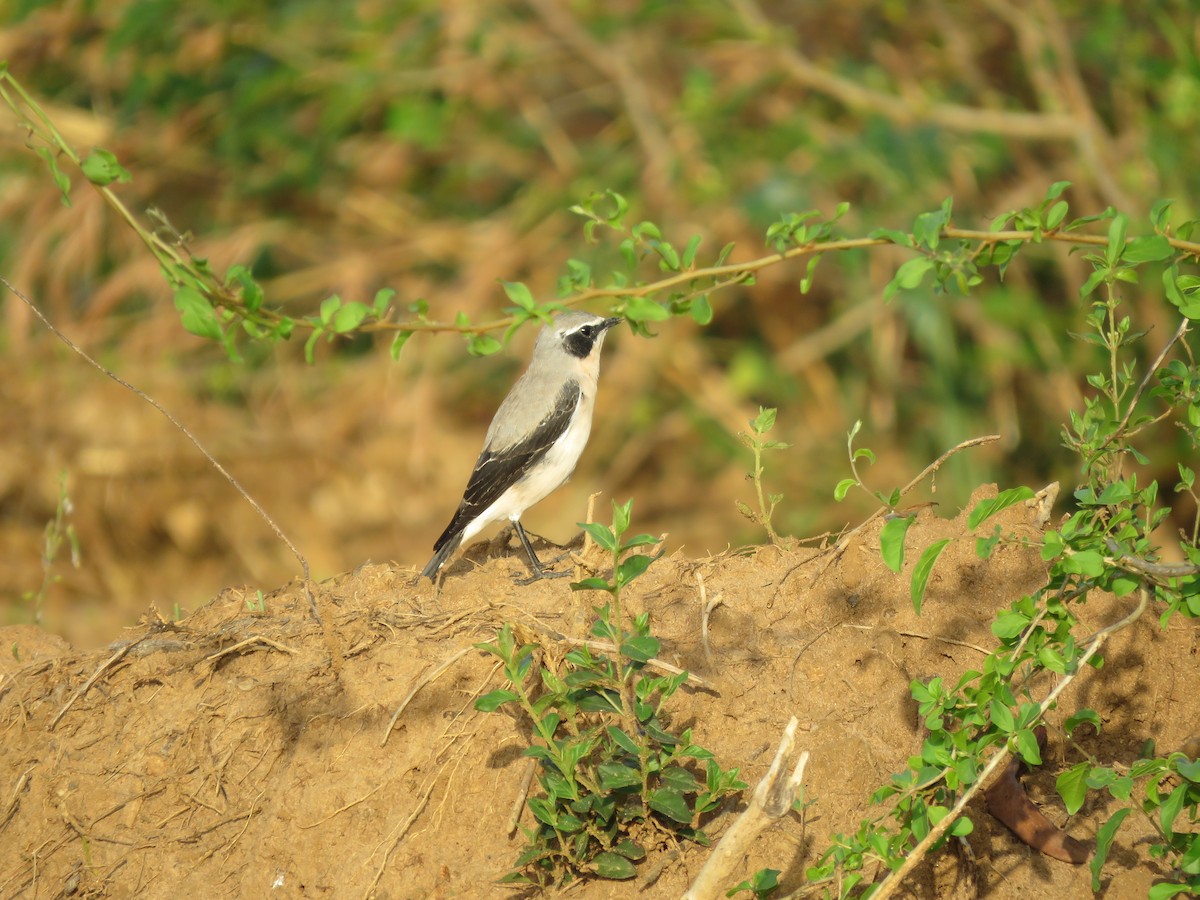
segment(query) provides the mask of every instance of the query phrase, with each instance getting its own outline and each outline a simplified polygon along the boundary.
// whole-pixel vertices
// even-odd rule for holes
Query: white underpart
[[[563,435],[532,468],[528,475],[508,489],[490,506],[467,525],[462,534],[462,543],[465,544],[487,525],[505,519],[516,522],[526,510],[539,502],[563,484],[573,472],[589,437],[592,417],[592,396],[586,394],[581,397],[571,421]]]

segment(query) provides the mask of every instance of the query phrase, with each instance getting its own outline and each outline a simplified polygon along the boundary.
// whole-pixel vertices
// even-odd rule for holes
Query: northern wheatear
[[[461,502],[450,523],[434,545],[434,554],[421,574],[433,580],[444,563],[459,546],[489,524],[506,518],[511,521],[527,554],[535,577],[547,577],[521,524],[519,516],[563,484],[572,473],[589,437],[598,378],[600,353],[606,331],[623,321],[619,318],[605,318],[577,311],[560,312],[538,335],[530,365],[501,404],[487,431],[484,447],[476,463]]]

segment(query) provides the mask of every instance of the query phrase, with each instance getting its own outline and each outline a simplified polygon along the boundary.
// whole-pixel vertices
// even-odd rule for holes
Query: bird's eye
[[[589,325],[585,325],[579,329],[580,334],[581,334],[586,338],[593,338],[595,334],[595,330],[593,326]]]

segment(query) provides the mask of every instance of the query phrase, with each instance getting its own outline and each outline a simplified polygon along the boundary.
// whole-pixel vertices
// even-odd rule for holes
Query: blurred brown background
[[[161,209],[217,271],[251,264],[271,303],[296,316],[312,314],[325,295],[367,300],[382,286],[397,289],[399,307],[424,298],[434,319],[485,318],[508,304],[496,280],[521,280],[546,299],[572,256],[603,272],[618,259],[615,240],[589,246],[569,206],[597,189],[614,188],[679,246],[702,235],[701,264],[734,241],[733,261],[765,256],[764,229],[784,212],[853,204],[840,226],[847,235],[901,227],[952,194],[957,224],[985,228],[997,213],[1038,202],[1052,182],[1069,179],[1073,215],[1121,207],[1143,228],[1152,201],[1173,196],[1179,217],[1195,216],[1200,30],[1194,4],[1018,0],[804,3],[363,2],[335,9],[325,2],[6,3],[0,54],[76,149],[109,148],[134,175],[116,190],[131,210]],[[1080,408],[1095,350],[1068,337],[1083,326],[1078,290],[1086,264],[1060,247],[1044,247],[967,299],[918,290],[884,305],[881,291],[905,256],[893,248],[824,258],[810,294],[800,294],[803,265],[771,267],[752,285],[713,295],[714,323],[664,322],[650,341],[619,328],[607,344],[593,438],[573,482],[526,516],[530,529],[564,541],[595,491],[635,502],[635,524],[700,554],[764,537],[733,505],[752,498],[749,454],[736,439],[760,404],[780,408],[776,435],[793,446],[768,458],[767,487],[784,495],[775,523],[782,533],[806,537],[854,521],[875,504],[864,493],[835,505],[832,486],[847,473],[845,434],[857,418],[880,461],[866,473],[873,487],[889,491],[959,440],[999,431],[1000,443],[956,459],[938,475],[936,500],[953,511],[977,483],[1074,483],[1057,435],[1069,409]],[[454,507],[493,410],[527,359],[533,331],[522,331],[500,355],[476,360],[456,336],[415,336],[393,364],[383,336],[320,345],[315,366],[304,364],[300,339],[274,347],[246,345],[242,364],[182,329],[156,262],[89,185],[77,178],[67,208],[15,116],[0,107],[0,269],[82,347],[179,416],[249,489],[325,577],[374,559],[421,566]],[[269,589],[299,573],[294,560],[253,511],[157,412],[71,355],[7,294],[0,303],[0,606],[6,623],[34,619],[86,646],[110,640],[148,606],[186,612],[232,583]],[[81,558],[44,560],[44,529],[55,514],[64,471]],[[1127,294],[1138,328],[1162,333],[1167,314],[1153,285]],[[1165,431],[1150,472],[1169,488],[1180,449]]]

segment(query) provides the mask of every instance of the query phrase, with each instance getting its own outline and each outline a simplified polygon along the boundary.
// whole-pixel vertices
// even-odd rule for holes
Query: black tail
[[[455,552],[461,543],[461,531],[451,536],[447,533],[443,535],[435,546],[435,552],[433,556],[424,568],[421,574],[431,580],[435,580],[438,572],[449,556]]]

